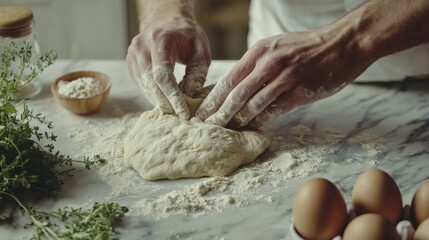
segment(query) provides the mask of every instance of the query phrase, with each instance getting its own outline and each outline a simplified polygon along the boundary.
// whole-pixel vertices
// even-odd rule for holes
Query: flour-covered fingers
[[[273,81],[265,83],[262,88],[248,100],[243,106],[233,117],[229,123],[228,126],[232,128],[238,128],[246,126],[250,121],[262,112],[274,101],[282,94],[290,89],[292,87],[291,83],[294,81],[281,81],[286,77],[284,73],[282,73]]]
[[[137,56],[136,59],[138,72],[140,81],[137,82],[138,86],[142,89],[149,102],[165,113],[174,113],[174,111],[168,100],[164,94],[155,82],[152,71],[152,66],[149,64],[145,64],[146,61],[143,58],[143,56]]]
[[[187,106],[184,94],[179,90],[173,73],[169,73],[164,66],[156,66],[152,71],[154,79],[154,85],[155,83],[162,93],[163,98],[166,98],[170,105],[174,111],[180,118],[185,119],[189,119],[190,115],[189,110]]]
[[[231,82],[223,80],[225,78],[222,78],[214,87],[212,90],[204,100],[196,112],[196,116],[203,121],[216,111],[218,108],[226,98],[230,89],[232,90]]]
[[[284,114],[297,107],[305,103],[295,100],[299,97],[295,90],[291,90],[293,91],[288,91],[281,94],[277,99],[272,102],[258,115],[250,121],[247,125],[250,128],[258,128],[260,127],[269,121],[283,114]]]
[[[201,120],[205,120],[216,112],[223,104],[232,90],[251,73],[255,66],[255,62],[250,58],[251,54],[246,53],[243,57],[234,67],[230,72],[220,79],[213,89],[198,109],[196,114]],[[220,119],[224,119],[227,117],[221,115],[224,113],[219,113],[216,117]],[[214,122],[220,122],[213,118]],[[229,106],[225,106],[226,109]]]
[[[185,96],[180,90],[177,84],[176,79],[174,75],[175,55],[175,50],[170,47],[167,40],[160,43],[152,49],[152,61],[153,67],[152,71],[154,79],[154,81],[162,91],[177,115],[183,119],[189,119],[190,115],[189,109],[186,103]]]
[[[221,106],[215,113],[205,120],[205,122],[222,126],[226,126],[234,116],[246,103],[255,93],[257,93],[268,80],[267,76],[260,75],[258,71],[254,71],[249,75],[232,90],[224,102]]]
[[[199,41],[195,43],[194,55],[192,57],[192,61],[186,65],[186,70],[185,75],[179,85],[179,89],[186,95],[193,98],[195,94],[200,93],[204,85],[208,71],[211,61],[211,55],[209,49],[210,49],[208,45],[208,40],[206,41]],[[205,39],[205,34],[203,34],[202,39]]]
[[[151,90],[148,86],[147,88],[148,83],[145,84],[143,81],[149,81],[153,82],[153,86],[154,84],[153,79],[151,72],[151,70],[149,75],[144,75],[141,73],[139,64],[137,60],[137,57],[133,54],[128,54],[126,58],[128,64],[128,68],[133,80],[137,85],[143,92],[147,100],[154,106],[155,106],[157,102],[154,96],[155,92],[154,93],[152,89],[157,89],[157,86],[155,86],[154,85]],[[160,91],[159,88],[158,91]]]
[[[141,81],[140,77],[140,73],[136,58],[134,54],[128,54],[126,57],[127,64],[128,68],[129,71],[133,81],[140,87],[139,82]]]

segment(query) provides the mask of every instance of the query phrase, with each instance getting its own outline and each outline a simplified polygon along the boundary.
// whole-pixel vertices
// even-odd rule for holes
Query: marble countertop
[[[299,108],[270,123],[266,128],[275,135],[287,131],[294,126],[303,125],[315,132],[334,131],[342,135],[343,139],[333,144],[333,151],[329,151],[323,160],[323,164],[306,176],[289,178],[271,190],[269,186],[247,190],[249,194],[269,196],[271,201],[255,200],[241,206],[227,208],[222,211],[207,211],[203,213],[179,214],[160,219],[155,219],[134,214],[125,218],[124,222],[117,230],[119,239],[291,239],[289,228],[293,198],[298,187],[311,177],[325,177],[335,183],[343,193],[349,207],[352,188],[357,176],[370,167],[377,167],[383,169],[393,176],[401,191],[404,204],[409,204],[420,182],[428,178],[429,168],[429,78],[397,82],[351,84],[335,95],[311,105]],[[54,131],[58,136],[57,149],[66,154],[74,155],[80,150],[70,143],[70,130],[77,127],[86,128],[85,123],[98,124],[118,116],[118,108],[121,114],[145,111],[152,108],[130,78],[125,61],[110,61],[90,60],[82,61],[58,60],[42,77],[43,89],[40,95],[28,102],[35,111],[42,113],[55,123]],[[111,92],[107,105],[95,114],[87,116],[78,116],[68,112],[55,103],[49,89],[50,83],[56,78],[66,73],[78,70],[92,70],[105,73],[111,77],[113,81]],[[93,172],[78,168],[74,177],[67,179],[57,199],[40,201],[37,206],[52,209],[68,205],[75,206],[86,206],[87,202],[102,201],[112,189]],[[382,141],[375,154],[365,154],[358,163],[351,160],[355,155],[372,149],[352,147],[343,145],[349,140],[364,133],[368,133]],[[28,239],[32,231],[23,229],[21,220],[8,226],[0,225],[0,239]],[[208,82],[215,82],[234,65],[234,61],[214,61],[209,71]],[[143,193],[117,196],[114,200],[131,208],[135,207],[133,203],[149,195]],[[202,179],[150,182],[141,179],[141,184],[163,184],[176,188],[200,181]],[[184,72],[183,67],[177,67],[176,76],[180,77]],[[259,161],[270,161],[269,156]],[[269,175],[265,182],[270,182]]]

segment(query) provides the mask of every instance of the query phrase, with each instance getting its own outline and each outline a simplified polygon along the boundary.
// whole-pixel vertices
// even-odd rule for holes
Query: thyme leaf
[[[114,223],[123,217],[127,209],[115,203],[95,203],[92,209],[86,210],[67,207],[47,212],[32,208],[24,199],[28,192],[40,194],[46,197],[55,197],[63,183],[59,175],[69,175],[74,170],[73,163],[81,163],[88,169],[96,165],[104,164],[105,160],[98,155],[91,158],[85,157],[81,160],[75,160],[55,150],[54,143],[58,137],[49,131],[53,128],[53,123],[41,114],[33,112],[27,105],[25,100],[13,102],[14,97],[20,90],[22,86],[36,79],[42,73],[44,69],[53,64],[56,56],[52,51],[44,54],[33,62],[31,45],[25,44],[20,47],[13,43],[5,48],[1,57],[0,74],[0,225],[8,218],[5,207],[8,202],[15,202],[34,230],[33,239],[114,239]],[[47,130],[42,132],[42,128]]]

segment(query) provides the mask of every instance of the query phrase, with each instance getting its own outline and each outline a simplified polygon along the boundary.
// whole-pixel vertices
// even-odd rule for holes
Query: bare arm
[[[205,33],[195,20],[193,13],[195,0],[137,0],[136,5],[139,18],[139,25],[140,33],[134,37],[128,49],[127,59],[129,70],[134,80],[142,90],[148,100],[160,110],[165,113],[174,113],[185,120],[191,116],[184,95],[191,96],[203,87],[211,58],[208,40]],[[174,75],[174,68],[176,63],[186,64],[186,73],[179,85]]]
[[[360,54],[369,56],[377,59],[382,57],[420,44],[429,41],[429,1],[425,0],[371,0],[366,2],[343,18],[332,24],[321,29],[321,35],[326,37],[338,35],[338,37],[343,38],[342,41],[346,41],[358,47]]]
[[[308,104],[327,97],[335,93],[354,80],[375,61],[382,57],[414,46],[429,41],[429,0],[370,0],[334,23],[315,30],[304,32],[291,32],[263,39],[250,48],[237,64],[226,76],[222,78],[205,100],[196,113],[199,117],[209,123],[236,128],[248,125],[258,127],[275,117],[283,114],[301,105]]]
[[[185,21],[195,21],[193,12],[195,4],[195,0],[136,0],[136,4],[139,22],[140,24],[140,32],[144,31],[145,27],[150,24],[154,24],[156,22],[165,20],[182,22]]]

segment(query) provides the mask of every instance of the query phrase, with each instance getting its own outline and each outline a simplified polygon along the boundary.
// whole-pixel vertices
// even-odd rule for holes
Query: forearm
[[[195,21],[193,12],[194,10],[195,0],[136,0],[136,4],[137,10],[138,15],[140,32],[144,30],[146,26],[157,22],[165,20],[170,21]]]
[[[429,41],[429,0],[371,0],[368,1],[333,24],[328,26],[321,31],[327,33],[335,34],[335,38],[340,38],[354,50],[365,56],[374,60],[382,57],[420,44]]]

